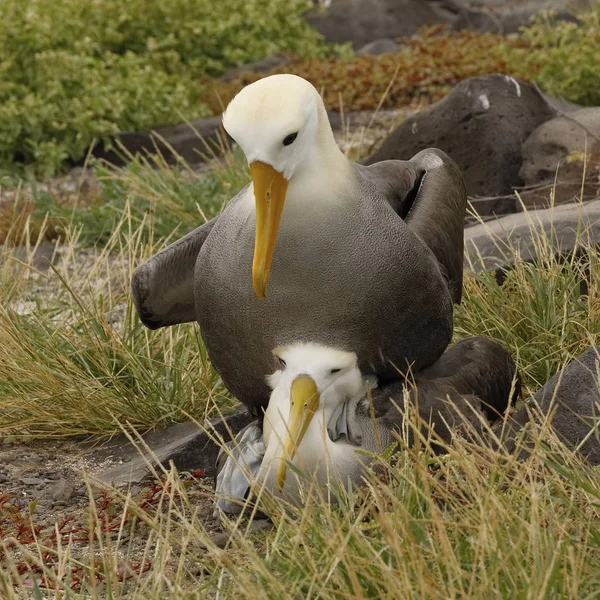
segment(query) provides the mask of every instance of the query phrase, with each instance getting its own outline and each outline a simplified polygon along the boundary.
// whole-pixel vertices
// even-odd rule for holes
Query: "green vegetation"
[[[537,259],[534,264],[525,262],[514,247],[506,248],[505,255],[516,267],[508,272],[502,285],[498,285],[495,272],[483,271],[477,274],[468,270],[463,289],[463,301],[455,310],[455,336],[460,339],[468,335],[483,335],[498,340],[516,357],[526,386],[533,392],[543,385],[565,363],[599,341],[600,323],[600,251],[584,242],[574,255],[567,261],[562,260],[558,251],[559,241],[554,233],[548,238],[536,223],[535,214],[524,211],[523,216],[533,233]],[[585,231],[581,231],[581,240],[585,239]]]
[[[50,175],[82,157],[95,139],[105,140],[120,131],[139,130],[207,115],[207,108],[198,99],[201,90],[200,79],[208,75],[218,75],[231,67],[283,51],[305,56],[314,56],[324,52],[318,36],[301,17],[309,4],[304,0],[229,0],[222,2],[207,0],[133,0],[125,2],[118,0],[3,0],[0,6],[0,169],[14,170],[15,164],[34,165],[38,175]]]
[[[56,174],[83,157],[95,139],[107,144],[118,132],[145,129],[217,113],[242,86],[266,75],[249,73],[227,83],[214,79],[232,67],[284,51],[294,58],[291,65],[272,72],[293,72],[306,78],[322,90],[328,109],[356,110],[419,105],[440,99],[454,84],[469,77],[496,71],[538,82],[545,91],[582,104],[600,104],[600,6],[581,17],[582,25],[554,21],[550,15],[539,19],[515,38],[464,31],[451,33],[438,26],[425,28],[415,38],[405,39],[398,54],[352,57],[347,49],[326,47],[301,16],[310,4],[305,0],[228,0],[224,2],[177,0],[167,3],[156,0],[101,0],[95,1],[5,0],[0,5],[0,172],[33,168],[37,176]]]
[[[508,64],[520,74],[529,74],[533,68],[536,73],[534,79],[545,92],[584,105],[600,105],[600,3],[596,3],[595,10],[580,15],[580,24],[569,22],[557,22],[550,13],[537,18],[532,25],[523,31],[523,36],[529,45],[528,50],[509,52],[507,56]]]
[[[232,403],[209,363],[196,327],[186,325],[152,334],[142,326],[131,304],[130,289],[131,274],[136,265],[164,245],[216,215],[236,189],[240,189],[248,179],[246,160],[239,153],[231,156],[228,164],[199,177],[184,167],[172,168],[160,161],[135,160],[125,169],[104,173],[99,193],[73,199],[64,208],[42,193],[37,202],[39,212],[46,207],[52,216],[36,218],[36,212],[21,212],[12,225],[0,262],[0,344],[5,348],[0,354],[0,430],[15,427],[28,432],[54,435],[111,432],[120,421],[144,428],[180,421],[185,413],[199,417],[212,411],[215,397],[221,410]],[[37,242],[61,237],[60,263],[46,275],[11,259],[9,245],[27,242],[33,234]],[[86,250],[82,260],[80,248],[84,242],[100,244],[102,250]]]
[[[80,229],[79,241],[86,245],[104,245],[119,227],[118,223],[126,210],[130,212],[131,226],[135,228],[144,224],[141,234],[143,241],[148,241],[150,234],[157,240],[164,240],[170,237],[182,235],[218,214],[235,193],[250,181],[247,162],[241,151],[237,148],[235,153],[228,155],[228,163],[199,176],[183,163],[177,170],[168,168],[161,155],[148,157],[131,157],[131,162],[121,169],[100,167],[97,171],[99,186],[81,202],[58,203],[56,198],[48,194],[39,194],[33,216],[39,224],[43,218],[50,218],[52,225],[50,240],[64,235],[71,224],[75,222]]]
[[[77,229],[78,244],[103,247],[118,229],[125,211],[129,214],[130,226],[141,227],[141,239],[146,243],[151,235],[155,240],[164,240],[172,236],[183,235],[220,212],[226,202],[249,181],[247,162],[241,150],[226,154],[226,165],[219,165],[200,176],[180,160],[178,168],[169,168],[161,154],[146,158],[129,156],[130,162],[121,169],[97,164],[93,185],[86,185],[84,180],[78,182],[74,191],[42,189],[34,184],[13,192],[14,199],[0,207],[0,243],[18,244],[23,242],[23,236],[44,241],[51,241],[68,238],[73,229]]]

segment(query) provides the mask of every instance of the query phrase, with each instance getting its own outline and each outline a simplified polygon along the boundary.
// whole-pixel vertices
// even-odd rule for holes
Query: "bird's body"
[[[346,488],[348,481],[359,484],[364,475],[364,470],[371,462],[369,455],[358,451],[358,447],[344,439],[332,441],[327,432],[325,415],[323,411],[319,411],[311,422],[292,462],[295,468],[294,477],[289,473],[282,490],[277,490],[277,472],[283,450],[283,441],[287,433],[286,423],[284,419],[274,419],[274,428],[270,436],[264,435],[270,442],[265,444],[265,453],[257,479],[258,486],[264,486],[272,495],[283,495],[287,499],[298,503],[302,497],[301,486],[309,488],[314,482],[322,488],[328,488],[330,482],[339,482]],[[266,415],[265,420],[275,417]],[[302,477],[296,477],[297,473],[302,473]]]
[[[398,436],[412,444],[415,429],[419,429],[426,438],[432,435],[431,448],[434,452],[444,451],[463,424],[478,434],[484,430],[483,423],[499,419],[520,392],[520,382],[513,359],[500,344],[485,338],[468,338],[451,347],[436,364],[415,377],[413,384],[398,381],[382,385],[366,393],[370,385],[360,372],[356,355],[316,344],[297,343],[274,351],[283,364],[269,379],[273,391],[265,414],[263,431],[264,457],[254,464],[258,482],[272,493],[296,502],[302,499],[301,487],[307,483],[329,489],[333,480],[346,488],[348,481],[360,483],[374,455],[382,453]],[[416,407],[421,424],[411,417],[407,428],[407,406]],[[288,463],[295,466],[293,476],[287,468]]]
[[[247,87],[233,100],[224,117],[225,127],[242,147],[249,161],[253,182],[230,201],[221,215],[151,258],[134,273],[134,299],[142,321],[151,328],[197,319],[212,362],[230,391],[258,415],[270,398],[264,377],[274,370],[271,348],[297,341],[310,341],[356,353],[362,370],[384,380],[397,378],[410,367],[415,372],[437,361],[452,337],[452,301],[459,301],[462,282],[463,224],[467,196],[462,177],[455,164],[439,150],[423,151],[409,161],[389,161],[368,167],[349,162],[336,146],[321,98],[310,84],[294,76],[274,76]]]
[[[196,312],[204,340],[214,364],[233,394],[248,404],[265,405],[269,393],[263,380],[274,367],[271,348],[303,340],[356,352],[360,357],[361,370],[392,380],[410,364],[416,369],[426,367],[444,351],[452,335],[452,299],[438,263],[433,254],[395,213],[374,179],[369,179],[367,169],[356,166],[346,183],[342,198],[310,210],[289,190],[281,222],[269,282],[269,293],[265,299],[256,298],[250,277],[254,246],[254,211],[252,188],[247,188],[227,206],[201,250],[196,267],[195,284]]]
[[[339,435],[339,427],[344,428],[349,416],[344,410],[344,403],[364,397],[365,383],[358,367],[355,354],[312,343],[297,343],[277,349],[275,352],[283,367],[268,378],[272,390],[263,425],[263,439],[265,452],[257,477],[258,485],[264,485],[270,492],[283,494],[287,499],[297,502],[301,501],[300,478],[280,475],[289,461],[296,467],[295,472],[308,475],[310,483],[326,486],[331,481],[359,481],[363,474],[363,465],[370,463],[366,455],[357,453],[356,440],[347,435]],[[362,416],[352,415],[351,419],[355,432],[369,427]],[[365,441],[364,450],[377,451]]]

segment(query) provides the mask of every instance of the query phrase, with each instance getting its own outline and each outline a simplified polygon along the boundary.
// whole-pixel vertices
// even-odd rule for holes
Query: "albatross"
[[[303,474],[311,485],[313,479],[319,486],[328,487],[334,480],[345,486],[349,480],[359,484],[374,456],[383,452],[399,436],[408,433],[408,444],[414,443],[414,429],[406,426],[406,399],[417,408],[422,432],[426,438],[433,431],[436,437],[430,440],[430,449],[436,453],[443,452],[464,423],[480,434],[485,430],[484,423],[497,421],[520,394],[520,380],[513,358],[500,344],[488,338],[472,337],[456,343],[433,365],[415,376],[413,381],[396,381],[378,386],[372,377],[365,377],[359,369],[357,356],[353,353],[312,343],[296,343],[273,351],[281,367],[267,378],[272,391],[261,431],[257,425],[251,425],[238,435],[240,445],[220,454],[218,462],[216,506],[225,512],[239,512],[248,491],[253,484],[297,503],[301,502]],[[289,465],[294,465],[294,476],[288,473]]]
[[[434,363],[450,343],[453,326],[453,302],[460,302],[462,284],[463,232],[466,192],[462,175],[454,162],[440,150],[425,150],[406,161],[386,161],[366,167],[348,160],[336,144],[321,96],[308,81],[293,75],[271,75],[244,88],[232,99],[223,116],[223,126],[246,155],[252,181],[226,204],[222,213],[151,257],[134,272],[132,283],[133,300],[142,322],[151,329],[197,320],[210,359],[229,391],[258,416],[270,398],[265,378],[277,365],[271,349],[306,340],[357,354],[359,369],[383,381],[396,379],[410,368],[415,372]]]

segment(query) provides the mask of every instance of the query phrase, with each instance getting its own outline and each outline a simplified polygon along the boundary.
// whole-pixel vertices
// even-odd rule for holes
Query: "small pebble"
[[[229,533],[220,533],[211,537],[211,541],[216,547],[221,549],[225,547],[230,537]],[[202,543],[200,544],[203,549],[207,549],[207,546]]]
[[[60,479],[50,487],[49,492],[50,496],[55,500],[65,502],[71,500],[75,493],[74,487],[71,483],[64,479]]]
[[[32,477],[25,477],[20,479],[20,482],[26,485],[31,486],[37,486],[42,485],[45,483],[40,478]]]

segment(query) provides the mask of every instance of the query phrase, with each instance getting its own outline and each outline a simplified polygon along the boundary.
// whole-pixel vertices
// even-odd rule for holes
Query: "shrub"
[[[208,109],[199,102],[199,79],[207,74],[216,75],[235,65],[284,51],[311,57],[324,52],[317,33],[301,18],[307,4],[306,0],[171,0],[167,2],[151,0],[2,0],[0,8],[0,168],[14,168],[13,163],[34,164],[37,173],[50,175],[67,162],[80,160],[95,137],[105,140],[119,131],[141,129],[205,115]]]
[[[512,74],[517,70],[508,66],[506,58],[497,48],[517,49],[525,44],[519,38],[506,41],[501,35],[467,31],[449,32],[440,26],[434,26],[421,29],[418,36],[403,40],[403,48],[397,53],[378,56],[361,55],[348,60],[338,60],[334,58],[316,58],[277,68],[267,74],[247,73],[228,83],[216,80],[208,83],[203,99],[216,112],[220,111],[220,102],[226,103],[244,86],[270,74],[286,72],[302,76],[310,81],[321,91],[327,108],[335,110],[366,110],[375,109],[383,99],[382,107],[394,107],[435,101],[446,95],[453,85],[469,77],[497,72]]]
[[[600,3],[596,3],[595,10],[579,15],[579,24],[570,22],[558,22],[553,14],[549,12],[535,19],[530,27],[524,29],[522,33],[531,46],[525,51],[507,52],[507,59],[509,66],[520,74],[536,69],[537,73],[535,79],[546,92],[584,105],[600,105]]]
[[[161,123],[201,116],[208,112],[195,98],[199,88],[192,80],[181,75],[172,75],[147,63],[144,58],[129,52],[122,56],[107,52],[100,58],[82,54],[73,54],[64,50],[47,50],[38,54],[35,61],[28,69],[29,81],[0,88],[0,130],[4,132],[0,140],[0,161],[10,164],[12,160],[25,164],[34,163],[38,174],[51,175],[59,171],[64,163],[82,158],[96,137],[104,139],[121,131],[149,128]]]

